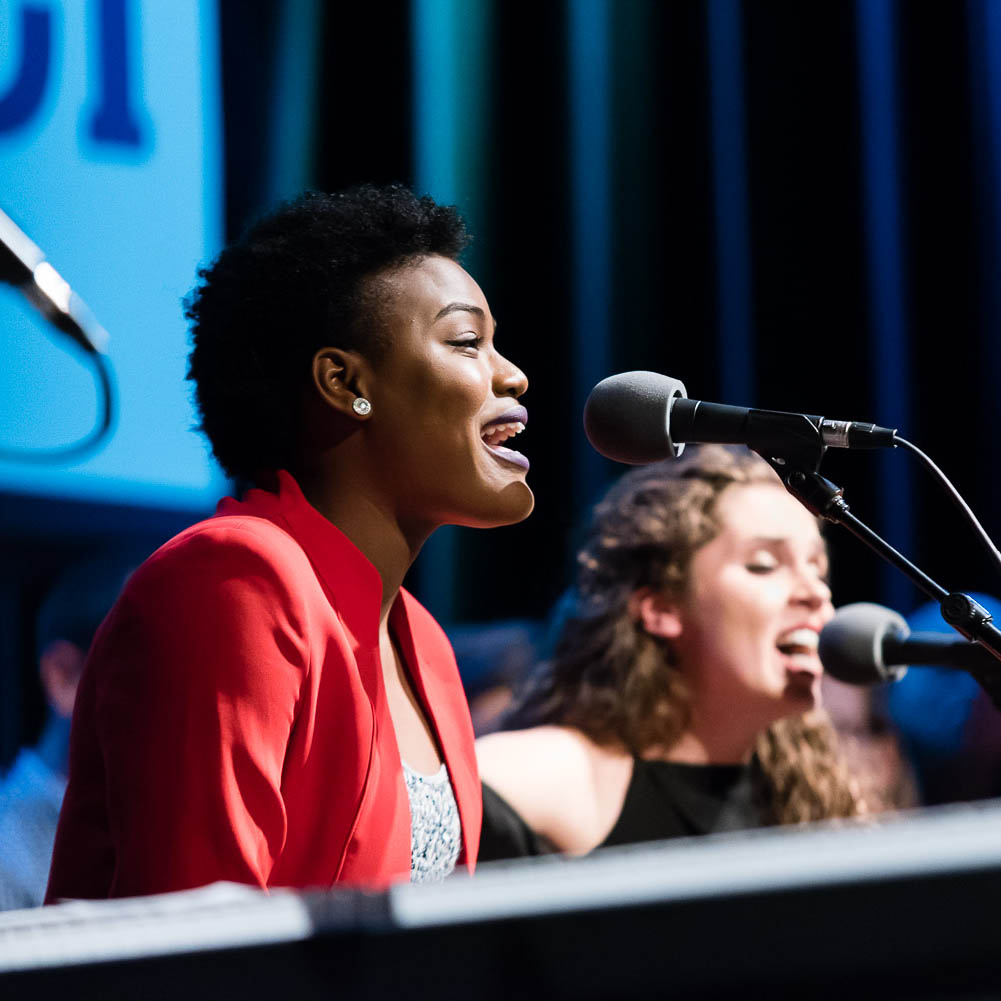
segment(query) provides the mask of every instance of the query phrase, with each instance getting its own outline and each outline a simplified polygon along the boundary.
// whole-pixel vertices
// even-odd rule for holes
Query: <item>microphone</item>
[[[997,674],[1001,666],[989,652],[976,643],[935,632],[911,632],[904,618],[893,610],[873,603],[862,602],[842,606],[820,633],[818,654],[826,672],[835,679],[853,685],[867,685],[897,680],[907,672],[907,665],[930,665]]]
[[[42,252],[4,212],[0,209],[0,281],[18,287],[26,297],[54,326],[72,339],[88,353],[97,354],[105,352],[109,338],[108,334],[96,320],[84,303],[46,259]]]
[[[896,447],[896,430],[862,422],[834,421],[818,416],[731,406],[688,399],[683,382],[655,372],[637,371],[610,376],[595,385],[584,407],[584,428],[589,441],[599,453],[615,461],[637,466],[682,454],[684,443],[742,444],[766,454],[780,454],[793,445],[812,447],[867,448]]]

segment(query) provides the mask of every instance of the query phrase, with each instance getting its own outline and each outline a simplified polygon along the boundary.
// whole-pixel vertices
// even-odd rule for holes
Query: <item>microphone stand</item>
[[[881,557],[902,572],[925,594],[939,603],[943,619],[968,640],[976,643],[1001,662],[1001,632],[992,622],[992,616],[985,608],[963,592],[949,592],[889,544],[852,513],[843,496],[843,489],[819,474],[818,469],[825,447],[819,444],[813,449],[792,449],[785,455],[760,453],[776,471],[788,491],[815,515],[845,528]],[[996,707],[1001,709],[1001,668],[992,663],[993,670],[971,666],[968,670],[986,692]]]

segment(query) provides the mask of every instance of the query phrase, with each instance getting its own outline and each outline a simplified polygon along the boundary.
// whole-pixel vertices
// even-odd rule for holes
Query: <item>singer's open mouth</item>
[[[525,407],[515,406],[487,423],[481,430],[481,441],[495,458],[527,470],[530,465],[528,458],[521,453],[502,444],[522,432],[525,428],[528,416]]]
[[[818,657],[818,632],[814,629],[806,627],[797,627],[781,634],[776,641],[776,648],[785,660],[786,670],[794,674],[801,674],[813,677],[818,676],[822,670]]]
[[[522,453],[499,444],[491,444],[484,437],[484,445],[493,457],[526,470],[530,469],[530,463],[527,457]]]
[[[482,439],[489,447],[493,448],[524,430],[525,426],[521,421],[516,422],[496,424],[491,425],[484,429],[482,435]]]
[[[804,627],[800,627],[789,631],[781,635],[775,644],[780,652],[788,656],[803,655],[816,656],[818,647],[818,633],[814,630]]]

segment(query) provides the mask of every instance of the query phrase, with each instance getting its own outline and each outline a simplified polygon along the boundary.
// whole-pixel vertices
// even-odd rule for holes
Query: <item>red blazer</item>
[[[69,783],[58,826],[47,899],[143,895],[227,880],[264,886],[327,887],[338,881],[379,887],[410,876],[410,809],[377,653],[381,577],[360,551],[306,501],[292,477],[279,472],[279,493],[252,490],[243,502],[225,499],[214,517],[190,527],[158,550],[136,571],[96,636],[80,685],[72,726]],[[451,647],[428,611],[402,590],[389,620],[419,697],[437,736],[453,784],[465,843],[460,862],[474,867],[482,810],[470,717]]]

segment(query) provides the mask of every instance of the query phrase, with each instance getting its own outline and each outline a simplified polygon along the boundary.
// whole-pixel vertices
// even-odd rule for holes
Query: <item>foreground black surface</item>
[[[260,894],[232,887],[233,898],[207,901],[191,894],[137,901],[91,905],[93,913],[55,923],[62,908],[0,916],[0,991],[2,997],[149,998],[269,997],[281,992],[299,998],[575,999],[722,998],[1001,998],[1001,959],[996,908],[1001,890],[1001,805],[981,808],[943,811],[870,828],[761,833],[614,851],[589,859],[485,867],[475,880],[458,879],[439,887],[396,887],[387,894]],[[82,934],[107,955],[134,956],[95,962],[81,943]],[[232,944],[195,951],[229,937]]]

